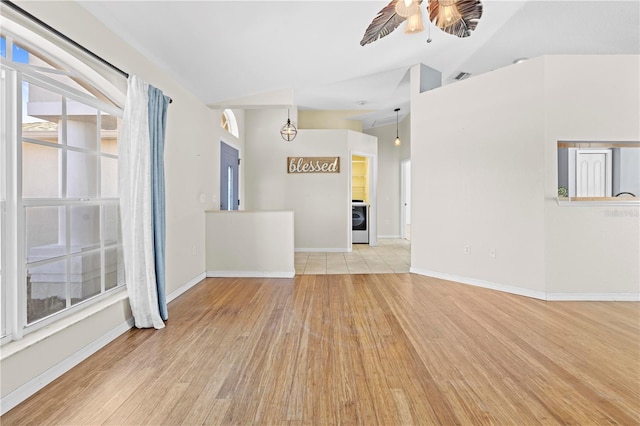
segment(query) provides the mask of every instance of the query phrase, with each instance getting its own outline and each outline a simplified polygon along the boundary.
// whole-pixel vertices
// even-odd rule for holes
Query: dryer
[[[352,205],[352,243],[360,243],[369,244],[369,229],[368,225],[369,219],[368,210],[368,206],[364,201],[358,200],[353,200]]]

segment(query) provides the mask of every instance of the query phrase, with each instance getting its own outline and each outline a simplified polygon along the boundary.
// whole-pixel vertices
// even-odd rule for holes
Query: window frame
[[[0,251],[0,267],[2,284],[1,307],[6,334],[0,336],[0,345],[21,339],[26,335],[74,314],[119,292],[126,290],[126,282],[106,290],[105,258],[109,250],[115,249],[116,259],[122,248],[120,237],[114,244],[105,244],[105,207],[110,206],[119,206],[119,197],[103,197],[101,181],[101,159],[106,158],[118,159],[118,155],[102,151],[100,132],[102,128],[100,118],[105,113],[122,119],[123,109],[109,96],[114,105],[92,96],[42,74],[52,72],[36,66],[13,62],[10,57],[14,42],[27,47],[30,52],[37,51],[38,56],[52,56],[34,48],[32,44],[3,30],[2,36],[6,39],[7,58],[0,58],[0,65],[4,78],[2,82],[7,106],[1,113],[4,134],[0,146],[4,170],[0,185],[0,208],[5,208],[0,217],[2,229],[2,247]],[[97,196],[87,199],[71,199],[67,197],[49,198],[22,198],[22,147],[24,142],[22,132],[22,82],[33,84],[61,95],[63,120],[66,126],[66,106],[68,101],[79,102],[96,110],[97,145],[93,151],[71,146],[62,140],[57,148],[69,152],[87,152],[96,156]],[[74,304],[67,300],[63,309],[28,324],[27,317],[27,304],[26,277],[28,268],[43,263],[54,263],[55,259],[27,264],[26,236],[26,215],[28,207],[40,206],[63,207],[67,213],[75,205],[98,206],[99,224],[99,246],[84,253],[70,253],[68,245],[64,255],[56,260],[64,259],[68,268],[72,258],[80,258],[84,255],[100,253],[100,293]],[[67,72],[62,69],[61,73],[81,77],[89,84],[94,84],[92,76],[82,75],[74,70]],[[66,275],[67,282],[66,293],[69,298],[70,269]],[[104,89],[99,83],[95,89],[99,91]],[[68,240],[71,230],[68,226],[66,230]],[[83,60],[75,56],[79,64]],[[66,186],[66,177],[61,183]],[[67,172],[63,166],[63,175]]]

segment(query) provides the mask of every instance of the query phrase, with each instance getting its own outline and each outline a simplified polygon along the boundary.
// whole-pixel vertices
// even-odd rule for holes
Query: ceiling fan
[[[429,14],[429,19],[439,28],[446,33],[461,37],[468,37],[476,27],[482,14],[482,3],[478,0],[428,0],[427,10]],[[384,37],[392,32],[406,20],[408,25],[405,32],[414,33],[422,30],[422,13],[420,9],[423,0],[393,0],[386,6],[380,10],[367,29],[360,43],[363,46]]]

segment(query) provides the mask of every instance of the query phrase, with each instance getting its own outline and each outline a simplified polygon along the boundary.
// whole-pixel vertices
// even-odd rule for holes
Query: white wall
[[[559,206],[555,199],[557,176],[554,166],[557,140],[600,141],[640,141],[640,56],[611,56],[556,56],[544,58],[545,110],[545,218],[546,286],[551,298],[577,297],[601,299],[606,298],[637,299],[640,292],[640,208],[636,206],[597,206],[573,207]]]
[[[569,208],[557,206],[557,140],[640,140],[638,128],[638,57],[547,57],[534,59],[414,96],[412,100],[412,171],[413,193],[412,228],[412,271],[537,297],[616,298],[638,297],[638,207],[615,207],[624,212],[613,218],[607,216],[608,207]],[[470,254],[464,254],[464,245],[470,246]],[[495,249],[495,258],[489,255]]]
[[[294,257],[294,213],[290,211],[222,211],[218,210],[206,212],[206,243],[207,277],[270,277],[291,278],[295,276]]]
[[[243,166],[246,179],[246,210],[291,210],[295,212],[295,246],[297,250],[348,251],[351,228],[350,179],[349,173],[351,162],[350,149],[376,154],[375,138],[349,130],[300,129],[294,142],[284,142],[278,131],[284,125],[287,115],[286,109],[246,110],[246,153]],[[340,157],[340,174],[287,174],[286,157],[299,157],[303,156]]]
[[[212,111],[151,62],[99,22],[74,2],[41,2],[19,1],[17,5],[125,71],[138,75],[174,99],[168,110],[165,157],[167,216],[166,287],[168,295],[178,293],[183,286],[193,284],[203,277],[205,272],[205,227],[204,210],[217,208],[218,187],[219,139],[229,137],[220,127],[220,111]],[[89,347],[114,330],[120,330],[130,317],[127,299],[117,301],[92,315],[80,320],[44,340],[35,340],[31,346],[12,343],[2,348],[4,353],[10,350],[13,355],[2,359],[1,390],[4,410],[7,394],[12,398],[23,395],[39,383],[38,375],[53,371],[80,349]],[[200,202],[202,194],[206,202]]]
[[[400,216],[401,208],[401,190],[400,186],[401,162],[410,158],[410,142],[411,138],[410,127],[410,115],[399,123],[399,132],[402,142],[400,148],[393,145],[396,135],[396,124],[366,129],[364,133],[377,137],[378,143],[378,170],[377,213],[377,235],[381,238],[399,238],[401,234],[401,220]]]
[[[417,272],[443,274],[520,288],[535,292],[544,292],[544,265],[543,146],[541,142],[544,134],[542,101],[543,83],[541,64],[530,62],[527,67],[506,68],[416,95],[412,99],[412,246],[412,269]],[[497,250],[495,259],[489,256],[491,248]],[[464,255],[464,245],[470,246],[470,254]]]

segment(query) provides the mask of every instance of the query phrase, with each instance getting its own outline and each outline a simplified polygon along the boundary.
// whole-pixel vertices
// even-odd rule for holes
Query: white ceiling
[[[607,1],[483,0],[484,12],[476,30],[469,38],[457,38],[429,25],[424,12],[425,32],[412,35],[404,34],[404,24],[384,38],[363,47],[359,43],[367,26],[388,1],[237,1],[79,1],[81,5],[172,76],[205,104],[213,106],[235,105],[237,99],[283,90],[293,90],[296,107],[303,109],[332,110],[363,110],[356,117],[363,120],[364,129],[396,121],[394,108],[401,107],[401,116],[407,113],[409,103],[408,70],[413,65],[421,63],[442,72],[443,84],[455,82],[454,76],[463,71],[476,75],[509,65],[517,58],[530,58],[546,54],[640,54],[640,0]]]

